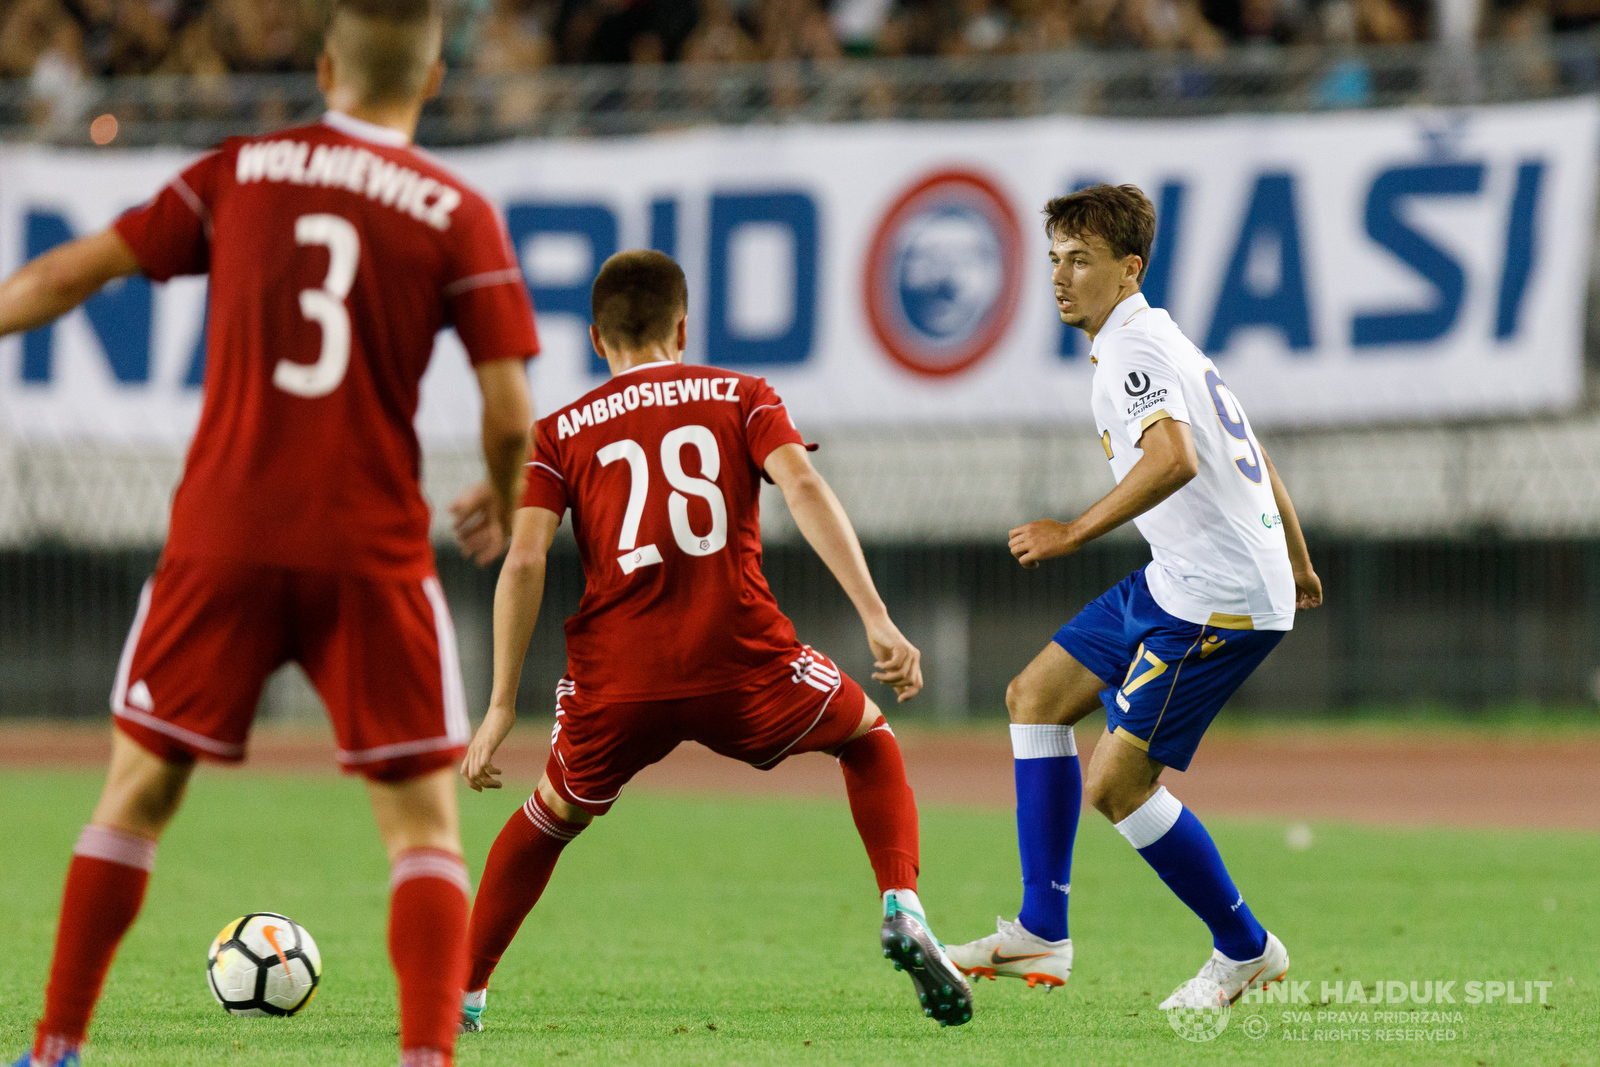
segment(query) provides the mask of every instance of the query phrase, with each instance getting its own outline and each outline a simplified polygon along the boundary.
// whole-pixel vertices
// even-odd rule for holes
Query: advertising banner
[[[1056,319],[1040,210],[1047,199],[1097,181],[1139,184],[1156,205],[1159,226],[1144,289],[1214,361],[1258,427],[1495,417],[1572,407],[1581,395],[1583,323],[1600,147],[1600,101],[1584,99],[1497,107],[1144,122],[1059,118],[955,124],[896,123],[702,130],[622,140],[545,141],[439,153],[444,163],[502,207],[538,312],[544,354],[529,368],[541,412],[576,398],[603,379],[586,337],[589,283],[605,257],[622,248],[657,247],[677,257],[691,281],[689,358],[767,377],[805,430],[921,424],[1076,424],[1088,422],[1088,343]],[[0,343],[0,431],[16,438],[182,444],[196,422],[205,367],[203,278],[152,286],[138,277],[114,285],[52,326]],[[166,182],[194,154],[174,151],[87,152],[13,146],[0,149],[0,270],[106,224]],[[444,333],[426,382],[418,427],[432,445],[464,445],[476,436],[478,400],[459,342]]]

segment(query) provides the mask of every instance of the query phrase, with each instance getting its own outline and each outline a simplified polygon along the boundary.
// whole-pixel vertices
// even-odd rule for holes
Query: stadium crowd
[[[1433,0],[445,0],[449,23],[446,56],[452,66],[496,73],[527,71],[558,63],[710,63],[761,60],[824,60],[846,56],[1015,54],[1075,47],[1212,51],[1230,43],[1399,43],[1428,39],[1433,28]],[[0,0],[0,77],[44,79],[153,74],[208,75],[304,71],[312,68],[326,16],[327,0]],[[1482,0],[1481,31],[1485,36],[1523,38],[1600,23],[1600,0]]]

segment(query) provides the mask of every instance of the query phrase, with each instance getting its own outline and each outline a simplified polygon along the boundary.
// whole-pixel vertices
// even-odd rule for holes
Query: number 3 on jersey
[[[707,556],[724,549],[727,537],[727,517],[725,497],[714,481],[720,473],[720,455],[714,435],[703,425],[686,425],[673,430],[664,436],[660,450],[661,469],[673,491],[668,499],[668,515],[675,542],[684,553],[693,556]],[[638,535],[648,494],[650,474],[648,458],[642,446],[632,439],[621,439],[600,449],[596,454],[603,467],[623,459],[631,470],[629,495],[618,543],[618,561],[625,575],[641,567],[664,562],[656,544],[637,545]],[[689,521],[689,495],[706,501],[711,515],[711,528],[705,535],[694,532]],[[683,470],[681,454],[685,446],[692,446],[699,452],[702,478],[692,477]]]
[[[351,339],[350,319],[345,302],[353,285],[359,257],[360,241],[355,227],[346,219],[333,214],[306,214],[295,219],[295,239],[298,246],[321,245],[329,250],[329,267],[321,288],[301,290],[298,300],[302,316],[320,326],[322,335],[318,360],[311,365],[280,358],[274,369],[273,382],[279,389],[304,398],[319,398],[332,392],[342,381],[348,368]]]

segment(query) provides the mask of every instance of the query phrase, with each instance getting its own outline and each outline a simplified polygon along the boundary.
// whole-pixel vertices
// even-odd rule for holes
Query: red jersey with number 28
[[[777,395],[763,379],[711,367],[659,362],[633,368],[538,422],[523,504],[563,514],[569,507],[587,584],[579,610],[566,624],[568,673],[586,695],[613,702],[667,699],[726,691],[777,676],[790,668],[780,657],[797,647],[794,628],[777,606],[762,574],[759,511],[761,468],[772,451],[785,444],[804,444]]]
[[[453,324],[474,365],[537,352],[531,305],[503,224],[489,202],[393,132],[331,111],[321,123],[255,138],[232,139],[185,170],[149,202],[123,215],[115,225],[149,278],[160,282],[177,275],[210,273],[203,411],[174,502],[167,554],[418,579],[433,571],[428,510],[419,488],[420,450],[412,424],[437,331]]]

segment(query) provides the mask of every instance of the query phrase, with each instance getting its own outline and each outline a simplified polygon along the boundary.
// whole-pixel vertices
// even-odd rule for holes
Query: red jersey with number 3
[[[587,585],[578,611],[566,624],[569,674],[587,696],[622,702],[673,698],[720,692],[777,676],[790,668],[781,657],[798,646],[793,626],[779,609],[762,575],[759,506],[761,469],[771,452],[784,444],[804,444],[778,396],[763,379],[710,367],[661,362],[633,368],[538,422],[523,503],[562,515],[569,507]]]
[[[151,280],[210,273],[204,406],[174,503],[166,554],[412,578],[432,572],[429,514],[420,490],[420,450],[412,424],[437,331],[453,324],[474,364],[535,354],[537,343],[530,301],[502,221],[488,202],[393,131],[331,112],[318,124],[255,138],[232,139],[185,170],[149,202],[124,214],[114,225]]]

